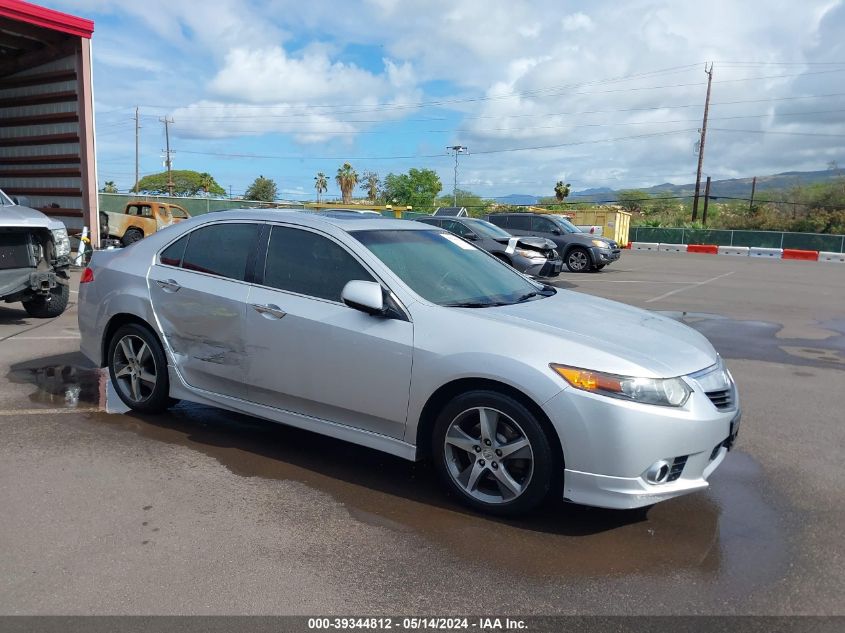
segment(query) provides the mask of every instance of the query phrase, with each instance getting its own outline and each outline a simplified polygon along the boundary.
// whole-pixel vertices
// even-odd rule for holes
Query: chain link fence
[[[723,246],[739,246],[809,250],[845,253],[845,235],[767,231],[670,228],[645,227],[630,227],[630,241],[635,242],[667,243],[674,244],[713,244]]]

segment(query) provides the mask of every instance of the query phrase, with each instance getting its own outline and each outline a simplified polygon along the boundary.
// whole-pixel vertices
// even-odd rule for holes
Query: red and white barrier
[[[845,253],[810,251],[812,250],[788,249],[738,246],[723,246],[707,244],[682,244],[638,242],[630,242],[624,247],[632,250],[677,253],[681,252],[703,254],[753,257],[762,258],[845,263]]]

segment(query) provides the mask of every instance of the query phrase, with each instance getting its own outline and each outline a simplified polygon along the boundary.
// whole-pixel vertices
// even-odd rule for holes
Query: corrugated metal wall
[[[77,73],[77,55],[71,55],[18,73],[0,78],[0,187],[11,196],[27,196],[29,205],[65,222],[69,229],[80,229],[83,223],[83,210],[79,109],[79,83]]]

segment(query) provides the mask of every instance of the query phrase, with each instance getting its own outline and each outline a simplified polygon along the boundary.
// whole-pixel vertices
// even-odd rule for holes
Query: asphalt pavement
[[[845,409],[845,265],[625,251],[621,261],[596,274],[562,274],[555,285],[671,314],[707,335],[729,363],[743,399],[743,424],[737,447],[713,476],[707,490],[636,512],[605,511],[550,501],[540,512],[519,520],[499,520],[473,514],[442,495],[431,468],[268,422],[184,403],[161,417],[104,412],[107,380],[79,354],[75,303],[58,320],[32,320],[16,305],[0,305],[0,614],[722,614],[845,614],[845,566],[843,562]]]

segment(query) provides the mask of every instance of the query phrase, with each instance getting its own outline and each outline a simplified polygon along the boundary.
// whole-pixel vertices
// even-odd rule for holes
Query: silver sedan
[[[690,328],[657,314],[537,283],[456,235],[420,223],[386,219],[350,220],[288,212],[240,210],[203,215],[167,228],[127,248],[96,253],[81,280],[78,310],[82,352],[99,366],[107,366],[120,399],[137,412],[161,412],[178,399],[209,404],[347,440],[411,460],[432,458],[448,491],[477,510],[501,514],[525,513],[552,493],[575,503],[614,508],[640,507],[707,487],[707,478],[723,460],[739,429],[739,403],[733,379],[708,341]]]

